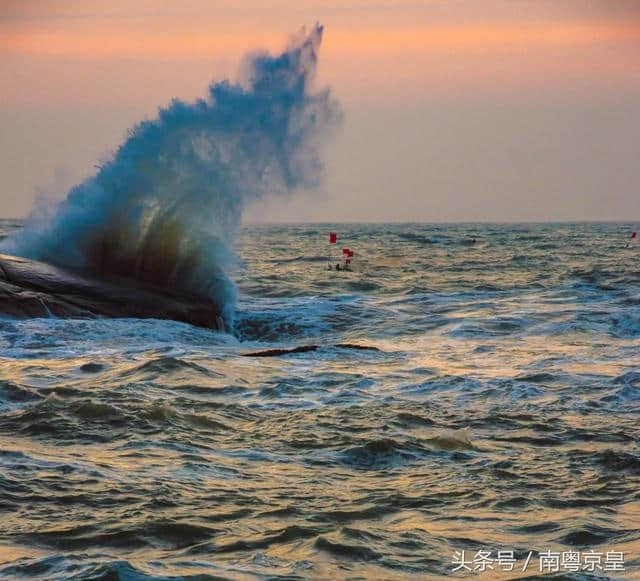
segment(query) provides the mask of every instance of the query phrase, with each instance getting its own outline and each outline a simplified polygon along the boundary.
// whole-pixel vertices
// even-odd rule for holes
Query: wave
[[[421,457],[428,453],[428,450],[419,445],[416,441],[400,441],[389,438],[375,438],[363,440],[341,452],[339,458],[342,463],[354,468],[380,470],[416,461]]]
[[[302,255],[286,259],[275,259],[268,261],[276,264],[285,264],[299,262],[328,262],[328,259],[326,255],[322,255],[306,256]]]
[[[436,244],[443,242],[443,240],[438,239],[409,232],[401,232],[396,234],[400,238],[407,241],[414,242],[425,245]]]
[[[339,109],[327,90],[311,91],[323,29],[318,24],[308,33],[303,30],[280,55],[255,54],[247,60],[245,83],[213,82],[206,97],[191,104],[175,99],[153,119],[137,124],[111,160],[100,167],[96,175],[73,188],[62,202],[54,206],[39,204],[22,231],[3,241],[1,247],[9,252],[64,267],[90,269],[101,275],[117,275],[211,299],[220,306],[227,325],[231,329],[236,293],[228,273],[235,260],[229,245],[240,224],[244,208],[268,194],[288,194],[297,189],[317,186],[323,174],[319,148],[326,130],[339,116]]]
[[[409,242],[413,242],[420,245],[434,245],[438,244],[447,245],[454,245],[471,246],[477,244],[477,239],[472,236],[463,234],[456,238],[446,235],[442,235],[434,237],[427,236],[411,232],[400,232],[396,234],[399,238]]]

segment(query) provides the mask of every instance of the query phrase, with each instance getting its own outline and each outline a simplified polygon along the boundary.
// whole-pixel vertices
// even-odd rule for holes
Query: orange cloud
[[[333,52],[385,52],[459,50],[482,51],[496,51],[514,49],[544,49],[587,46],[600,43],[640,41],[640,29],[636,24],[578,22],[563,24],[528,24],[518,23],[494,25],[428,26],[412,28],[346,30],[334,28],[328,32],[327,50]],[[175,58],[179,59],[218,56],[230,53],[239,54],[258,45],[273,50],[282,46],[282,38],[274,34],[222,34],[149,32],[127,34],[113,30],[103,30],[92,33],[80,31],[46,32],[42,31],[4,32],[0,47],[3,52],[59,57],[90,58]]]
[[[133,58],[190,58],[240,52],[257,45],[269,47],[281,45],[281,39],[256,36],[248,37],[236,35],[214,34],[205,35],[189,34],[124,34],[116,32],[102,31],[96,34],[84,32],[35,32],[7,34],[0,45],[5,52],[46,56],[84,58],[116,58],[120,57]]]

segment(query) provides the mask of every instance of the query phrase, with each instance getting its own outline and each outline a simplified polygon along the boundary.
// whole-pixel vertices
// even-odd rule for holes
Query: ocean
[[[0,577],[11,579],[438,579],[445,578],[516,579],[555,574],[558,579],[640,579],[640,246],[630,239],[631,224],[345,224],[245,225],[235,243],[237,259],[229,275],[237,290],[233,335],[170,321],[125,319],[0,318]],[[354,251],[353,270],[337,272],[326,267],[339,261],[344,246]],[[307,346],[316,348],[264,358],[256,352]],[[0,237],[20,227],[20,221],[1,221]],[[336,246],[327,242],[331,230],[339,234]]]

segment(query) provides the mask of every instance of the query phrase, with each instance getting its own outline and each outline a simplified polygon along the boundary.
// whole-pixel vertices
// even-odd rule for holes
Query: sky
[[[0,217],[27,216],[37,196],[60,197],[110,157],[135,123],[151,117],[174,97],[191,101],[203,95],[212,80],[236,79],[246,54],[258,49],[281,50],[293,32],[320,21],[325,27],[317,86],[329,86],[345,112],[342,125],[326,148],[326,181],[319,191],[297,193],[289,200],[267,200],[247,210],[247,221],[511,221],[640,220],[640,164],[637,159],[640,130],[640,0],[240,0],[231,3],[214,0],[110,0],[2,0],[0,10]]]

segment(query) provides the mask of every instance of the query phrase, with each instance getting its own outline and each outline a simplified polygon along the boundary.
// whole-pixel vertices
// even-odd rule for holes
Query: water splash
[[[304,29],[279,56],[257,53],[247,59],[246,83],[214,82],[205,98],[191,104],[176,99],[159,111],[156,119],[139,123],[110,160],[93,177],[73,188],[62,203],[52,207],[38,207],[21,234],[5,241],[2,248],[16,254],[66,267],[91,269],[103,275],[124,276],[216,300],[231,327],[236,293],[227,273],[234,259],[229,245],[248,204],[268,194],[287,194],[297,189],[317,186],[323,174],[319,148],[328,129],[339,116],[339,108],[327,89],[315,92],[311,90],[323,28],[318,24],[307,33]]]

